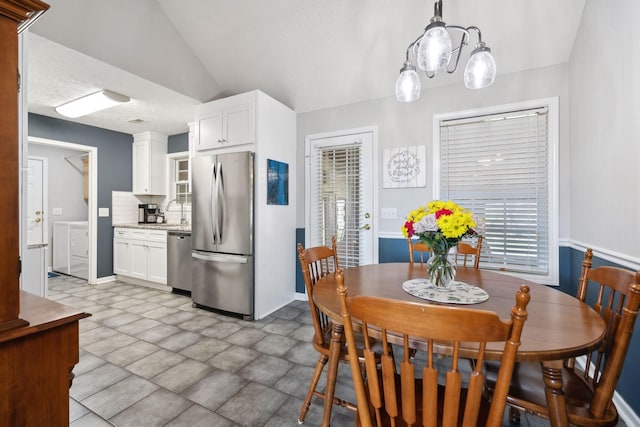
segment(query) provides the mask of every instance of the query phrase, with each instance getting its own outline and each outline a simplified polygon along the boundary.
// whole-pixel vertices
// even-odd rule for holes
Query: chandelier
[[[455,72],[458,66],[463,48],[468,44],[472,32],[477,33],[478,43],[472,51],[464,71],[464,80],[466,88],[475,89],[487,87],[494,82],[496,73],[496,64],[489,47],[482,41],[480,30],[474,26],[465,27],[445,24],[442,19],[442,0],[438,0],[434,5],[434,15],[422,34],[407,47],[405,60],[395,86],[396,99],[401,102],[412,102],[419,98],[421,90],[421,82],[415,66],[411,61],[410,56],[414,57],[418,68],[423,71],[426,77],[433,78],[441,69],[450,74]],[[461,32],[460,42],[454,46],[450,32]],[[451,56],[455,56],[454,61]]]

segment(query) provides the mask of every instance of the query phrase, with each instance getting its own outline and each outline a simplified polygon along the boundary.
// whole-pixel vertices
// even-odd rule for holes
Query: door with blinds
[[[550,115],[547,107],[542,107],[439,121],[439,149],[437,155],[439,173],[435,180],[439,198],[453,200],[484,218],[486,225],[480,267],[553,278],[555,274],[553,265],[557,255],[555,183],[555,148],[550,144],[549,123]]]
[[[345,268],[377,262],[376,228],[374,218],[374,185],[375,173],[373,132],[358,133],[330,136],[307,136],[306,153],[306,225],[305,243],[307,247],[325,245],[330,247],[332,236],[336,235],[340,267]]]

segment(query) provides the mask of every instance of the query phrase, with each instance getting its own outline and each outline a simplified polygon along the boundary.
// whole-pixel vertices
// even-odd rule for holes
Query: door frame
[[[28,136],[24,149],[25,157],[28,159],[28,144],[30,143],[79,151],[84,151],[88,153],[89,172],[88,173],[89,184],[88,193],[88,212],[89,246],[90,249],[89,258],[88,284],[97,284],[97,219],[98,207],[97,203],[98,151],[98,147],[44,138]],[[26,190],[23,189],[21,197],[21,204],[26,207],[27,199]],[[22,210],[21,220],[26,224],[26,209]],[[22,253],[26,254],[26,234],[23,242]],[[27,170],[23,170],[23,182],[25,182]],[[27,163],[25,159],[23,163]]]
[[[305,236],[305,242],[310,242],[310,216],[311,196],[310,167],[311,145],[314,140],[337,137],[345,137],[358,134],[367,133],[371,133],[372,137],[372,159],[371,172],[373,177],[372,182],[372,216],[371,220],[372,226],[372,262],[376,265],[379,261],[379,246],[378,237],[379,233],[378,202],[379,195],[378,190],[378,152],[377,148],[378,144],[378,126],[371,126],[333,131],[321,133],[311,134],[305,136]]]

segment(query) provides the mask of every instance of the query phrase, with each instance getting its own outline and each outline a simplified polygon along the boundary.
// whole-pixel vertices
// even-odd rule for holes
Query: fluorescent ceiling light
[[[71,118],[75,118],[112,107],[121,103],[125,103],[130,101],[130,97],[107,90],[102,90],[66,103],[55,108],[55,111],[64,116]]]

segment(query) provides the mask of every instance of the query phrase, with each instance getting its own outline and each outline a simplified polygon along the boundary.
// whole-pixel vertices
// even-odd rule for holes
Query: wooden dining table
[[[564,359],[583,355],[595,350],[605,333],[605,323],[595,311],[577,299],[554,288],[501,273],[458,266],[456,280],[482,288],[490,297],[485,301],[464,307],[496,312],[501,318],[508,319],[512,308],[515,304],[515,296],[520,284],[529,285],[531,298],[527,308],[528,316],[521,338],[521,343],[516,357],[516,361],[533,361],[541,363],[541,374],[544,378],[551,425],[556,427],[569,425],[561,373]],[[385,263],[347,268],[343,270],[345,284],[349,297],[364,295],[428,304],[440,304],[411,295],[403,289],[402,284],[408,280],[426,277],[426,268],[423,264]],[[314,300],[318,307],[332,319],[333,326],[324,403],[323,426],[329,426],[340,353],[343,340],[340,303],[334,274],[329,274],[314,286]],[[495,343],[488,345],[486,360],[500,360],[503,345]],[[473,355],[474,349],[466,349],[469,355]]]

